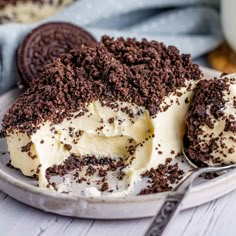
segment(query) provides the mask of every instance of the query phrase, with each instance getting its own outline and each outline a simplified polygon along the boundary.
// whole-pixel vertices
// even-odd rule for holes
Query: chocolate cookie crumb
[[[106,182],[104,182],[101,187],[101,191],[103,192],[107,190],[108,190],[109,186],[108,188],[108,183]]]
[[[33,143],[31,142],[28,143],[24,146],[21,147],[21,152],[29,152]]]
[[[172,186],[171,185],[175,184],[182,178],[184,174],[183,170],[179,168],[177,163],[172,165],[171,164],[172,159],[171,158],[167,158],[165,162],[165,164],[160,164],[157,169],[152,168],[144,173],[141,177],[145,177],[149,178],[149,183],[147,187],[141,190],[140,194],[147,194],[163,192],[172,190]]]
[[[211,80],[204,80],[200,81],[195,89],[194,94],[193,101],[186,116],[186,125],[187,127],[184,139],[185,153],[197,166],[207,166],[210,160],[214,164],[222,165],[227,155],[236,152],[236,140],[234,141],[236,133],[236,123],[235,116],[224,112],[227,108],[226,102],[232,103],[236,101],[236,97],[233,97],[233,101],[227,101],[226,95],[230,93],[230,86],[234,84],[236,80],[235,78],[230,78],[224,77],[222,78],[215,78]],[[220,135],[214,136],[214,131],[215,124],[220,122],[225,125],[219,134]],[[223,136],[223,132],[227,132],[233,144],[230,148],[225,144],[226,140]],[[203,128],[209,130],[208,132],[204,132]]]
[[[201,78],[202,74],[197,65],[192,63],[190,56],[185,54],[180,54],[178,50],[173,46],[166,47],[164,44],[144,39],[140,42],[133,39],[127,39],[119,38],[115,40],[105,35],[96,47],[81,46],[80,48],[62,56],[46,67],[41,79],[33,82],[28,90],[18,98],[3,119],[3,130],[16,128],[31,134],[37,131],[37,127],[44,121],[49,121],[53,123],[60,123],[63,119],[73,115],[71,114],[85,108],[85,104],[97,100],[108,105],[118,101],[133,103],[146,108],[153,118],[159,110],[159,107],[165,97],[185,85],[186,80],[197,80]]]
[[[71,151],[72,147],[72,145],[68,144],[64,144],[64,148],[68,151]]]

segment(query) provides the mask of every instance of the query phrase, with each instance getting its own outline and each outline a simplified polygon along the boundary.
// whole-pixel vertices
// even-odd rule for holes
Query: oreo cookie
[[[83,44],[89,46],[95,46],[97,43],[96,39],[88,32],[80,27],[74,25],[69,23],[59,22],[50,22],[42,25],[34,29],[24,40],[17,50],[16,61],[17,68],[20,78],[19,85],[24,87],[28,87],[32,81],[39,79],[41,74],[44,70],[45,65],[51,63],[57,57],[64,53],[67,53],[71,50],[79,47]]]

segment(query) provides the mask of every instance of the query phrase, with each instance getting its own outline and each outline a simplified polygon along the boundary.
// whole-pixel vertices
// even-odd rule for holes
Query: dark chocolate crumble
[[[3,131],[7,129],[10,133],[12,128],[17,128],[30,134],[34,133],[43,121],[50,121],[53,123],[59,123],[65,118],[70,118],[75,111],[79,111],[84,107],[86,102],[91,102],[95,100],[100,100],[103,104],[113,102],[120,101],[133,103],[147,108],[151,116],[155,116],[163,99],[169,94],[184,86],[186,80],[197,80],[201,78],[202,74],[199,69],[198,65],[192,63],[190,55],[184,54],[180,54],[177,48],[173,46],[166,47],[164,44],[144,39],[140,42],[130,38],[126,40],[123,38],[114,39],[107,36],[103,36],[101,42],[94,48],[82,46],[80,48],[62,56],[46,67],[42,78],[36,80],[28,90],[18,98],[3,119]]]
[[[100,177],[104,179],[101,183],[104,183],[105,180],[104,177],[107,176],[107,171],[113,171],[118,170],[121,172],[124,167],[124,165],[122,159],[115,160],[111,158],[107,157],[99,158],[99,159],[94,156],[77,156],[73,154],[65,160],[62,164],[58,165],[54,165],[46,170],[46,177],[49,182],[51,177],[56,175],[61,176],[65,176],[65,175],[74,171],[74,179],[77,179],[79,183],[80,182],[87,181],[87,176],[91,176],[96,174]],[[79,178],[80,177],[80,173],[83,168],[86,170],[85,177]]]
[[[172,186],[173,184],[177,184],[184,174],[183,170],[179,168],[178,164],[171,164],[172,159],[171,158],[167,158],[165,162],[165,164],[160,164],[156,169],[152,168],[144,173],[142,176],[143,178],[145,177],[149,178],[147,187],[141,190],[140,194],[147,194],[171,191],[173,187]]]
[[[206,166],[209,160],[216,164],[223,164],[222,156],[224,158],[229,154],[236,153],[236,119],[234,115],[229,115],[223,111],[226,109],[226,102],[225,94],[229,94],[230,83],[231,84],[235,83],[235,79],[225,78],[209,80],[203,80],[199,82],[195,90],[192,104],[186,116],[186,122],[187,128],[184,140],[185,151],[188,157],[192,159],[198,166]],[[205,134],[201,127],[205,126],[213,130],[216,122],[220,120],[225,120],[225,127],[223,127],[222,132],[216,137],[213,132],[210,134]],[[223,132],[229,132],[230,138],[234,144],[231,148],[225,145],[225,140],[222,138]],[[236,102],[236,97],[234,97],[232,103]]]

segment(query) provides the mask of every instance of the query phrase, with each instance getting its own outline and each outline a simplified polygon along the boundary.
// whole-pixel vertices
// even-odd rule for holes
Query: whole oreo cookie
[[[42,25],[34,29],[24,40],[17,50],[16,61],[17,68],[20,78],[19,82],[20,86],[29,86],[32,81],[38,79],[40,75],[44,70],[44,66],[50,63],[57,57],[64,53],[66,53],[73,49],[77,48],[83,44],[88,46],[92,46],[96,45],[97,41],[90,33],[79,27],[69,23],[59,22],[50,22]]]

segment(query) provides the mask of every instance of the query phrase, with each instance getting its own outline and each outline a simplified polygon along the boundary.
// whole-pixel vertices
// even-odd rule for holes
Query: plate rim
[[[117,197],[101,196],[97,197],[77,195],[72,193],[68,194],[69,193],[62,193],[51,191],[47,189],[42,189],[36,186],[31,185],[28,183],[21,181],[7,173],[0,168],[0,180],[5,181],[9,184],[30,192],[42,194],[51,197],[61,198],[66,199],[70,198],[70,200],[84,200],[88,202],[92,202],[103,203],[105,202],[110,203],[116,202],[117,203],[129,202],[135,200],[140,201],[138,202],[146,201],[146,198],[154,199],[157,198],[157,195],[161,197],[166,195],[172,191],[164,192],[147,194],[137,195],[133,195],[121,197]],[[192,187],[191,188],[191,192],[197,192],[201,191],[206,188],[210,185],[215,185],[217,181],[218,182],[224,182],[226,178],[229,174],[230,175],[235,172],[235,176],[236,174],[236,169],[232,169],[226,173],[213,179],[207,181],[196,185]],[[235,184],[236,186],[236,181]]]
[[[45,197],[49,199],[55,199],[61,201],[80,202],[85,202],[94,206],[103,205],[108,205],[119,204],[119,206],[133,204],[138,204],[152,202],[158,202],[166,196],[169,192],[165,192],[150,194],[119,197],[112,197],[106,196],[94,197],[84,196],[73,194],[60,193],[47,190],[48,189],[40,189],[40,188],[29,184],[7,173],[4,169],[0,168],[0,189],[10,196],[18,200],[19,201],[42,210],[64,215],[68,215],[78,217],[88,218],[109,219],[137,218],[151,216],[156,212],[156,208],[150,212],[150,210],[143,214],[125,215],[119,214],[112,217],[100,216],[96,217],[87,216],[86,212],[81,215],[77,215],[65,213],[61,213],[54,210],[47,209],[43,209],[40,206],[34,205],[30,202],[26,202],[26,200],[19,196],[14,195],[12,190],[18,191],[23,193],[24,191],[31,194]],[[197,185],[192,187],[192,188],[186,199],[184,199],[182,210],[187,209],[207,202],[222,196],[235,189],[236,187],[236,181],[233,183],[228,180],[236,178],[236,170],[231,170],[225,174],[216,178]],[[198,197],[208,189],[212,189],[215,185],[222,185],[226,189],[218,194],[214,194],[209,198],[199,201]],[[206,67],[200,67],[203,73],[211,77],[218,76],[221,72],[216,71]],[[194,202],[191,198],[196,200]],[[216,187],[215,191],[218,189]]]

